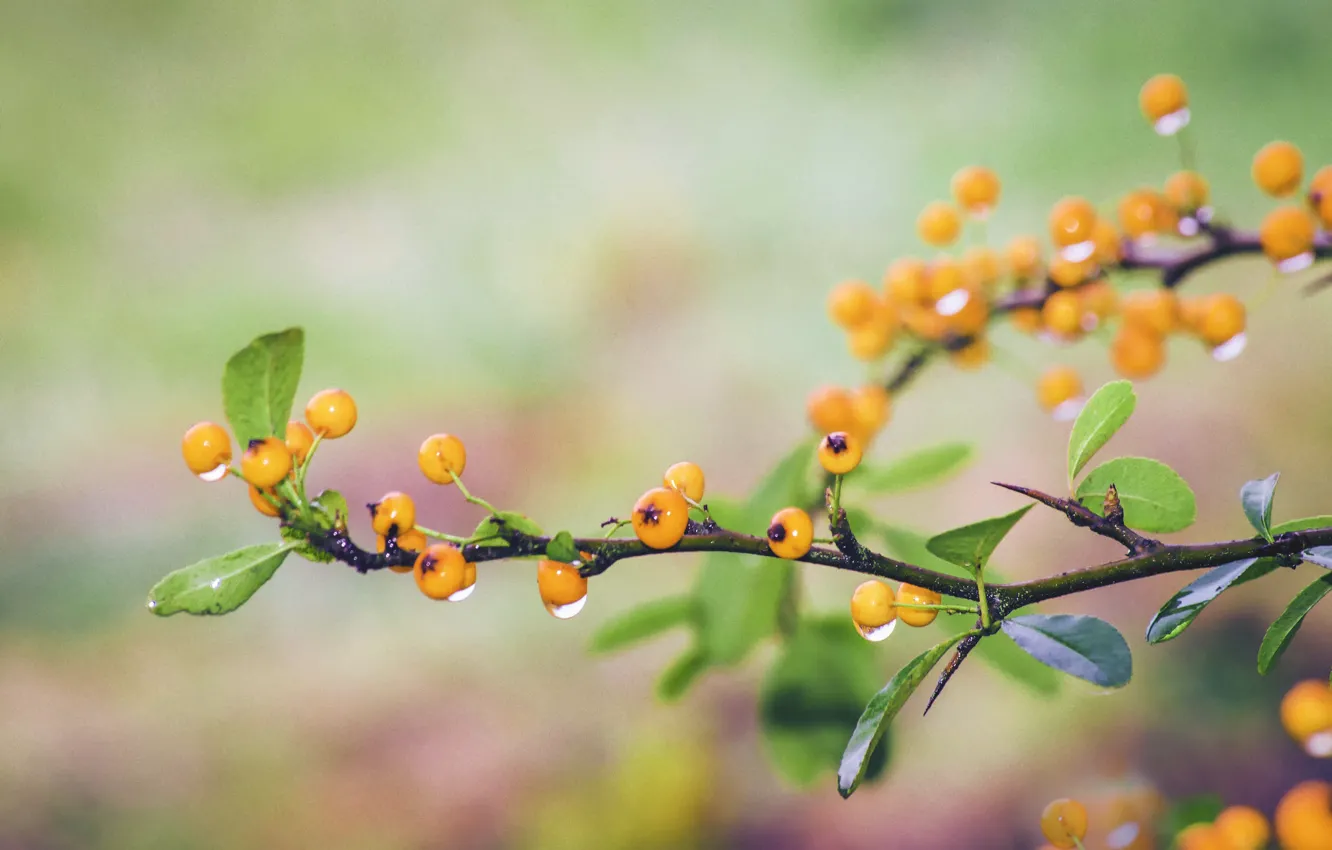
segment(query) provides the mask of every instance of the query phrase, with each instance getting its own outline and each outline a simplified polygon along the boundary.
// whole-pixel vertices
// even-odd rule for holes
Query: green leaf
[[[810,474],[814,467],[816,440],[811,438],[802,441],[784,456],[759,484],[746,503],[747,522],[744,529],[762,535],[767,528],[772,515],[782,508],[793,506],[808,508],[813,503],[822,504],[822,491],[811,486]]]
[[[1172,804],[1161,819],[1158,832],[1159,846],[1168,848],[1175,847],[1174,842],[1179,833],[1189,826],[1200,823],[1212,823],[1224,808],[1223,799],[1217,794],[1206,794],[1181,799]]]
[[[327,489],[320,493],[312,500],[312,504],[320,513],[321,525],[327,529],[345,525],[350,515],[349,506],[344,496],[338,491]]]
[[[842,797],[849,797],[857,788],[868,771],[873,751],[893,720],[913,693],[947,652],[965,636],[966,632],[953,636],[921,653],[901,668],[883,688],[870,699],[860,716],[842,754],[838,774],[838,790]]]
[[[1131,653],[1122,635],[1109,623],[1094,617],[1075,615],[1045,615],[1035,614],[1006,619],[1000,628],[1020,647],[1039,661],[1054,668],[1102,687],[1117,688],[1127,684],[1131,677],[1132,667]]]
[[[279,529],[280,535],[283,539],[290,542],[292,552],[309,561],[316,563],[329,563],[334,560],[333,556],[324,550],[316,548],[309,542],[305,533],[293,527],[282,525]]]
[[[574,543],[574,539],[569,531],[560,531],[549,542],[546,549],[546,557],[551,560],[566,563],[572,563],[580,558],[580,554]]]
[[[1202,611],[1210,603],[1229,587],[1248,582],[1267,574],[1277,567],[1275,560],[1268,558],[1261,559],[1247,558],[1221,565],[1208,571],[1175,594],[1153,617],[1147,629],[1147,640],[1154,644],[1170,640],[1180,635]]]
[[[604,653],[616,651],[659,635],[673,628],[691,623],[695,617],[696,603],[692,596],[681,595],[654,600],[624,612],[603,623],[594,634],[589,645],[589,652]]]
[[[699,641],[712,663],[723,667],[740,663],[757,643],[776,632],[780,610],[792,588],[795,574],[793,562],[743,557],[732,553],[710,553],[704,560],[695,590],[699,616],[698,631]]]
[[[1104,497],[1109,486],[1113,484],[1117,489],[1124,516],[1125,525],[1138,530],[1152,532],[1177,532],[1192,524],[1196,516],[1195,496],[1189,485],[1170,467],[1156,460],[1137,457],[1116,458],[1097,467],[1078,485],[1075,496],[1084,505],[1099,515],[1104,514]]]
[[[277,570],[293,547],[291,543],[264,543],[250,546],[179,569],[165,576],[151,589],[147,605],[158,616],[168,616],[182,612],[199,615],[216,615],[229,613],[244,604]]]
[[[981,641],[972,652],[970,658],[979,659],[1013,681],[1028,688],[1036,694],[1049,696],[1057,694],[1061,690],[1062,680],[1055,670],[1035,659],[1010,640],[990,638]]]
[[[1068,450],[1068,475],[1071,482],[1091,458],[1131,416],[1136,406],[1136,398],[1130,381],[1121,380],[1105,384],[1095,392],[1083,407],[1074,423],[1070,436]]]
[[[1277,662],[1295,636],[1309,611],[1327,594],[1332,590],[1332,573],[1320,577],[1297,595],[1267,631],[1261,643],[1258,658],[1258,672],[1265,675]]]
[[[303,330],[294,326],[282,332],[260,336],[230,358],[225,367],[222,384],[225,413],[242,452],[251,440],[277,435],[284,436],[301,372],[303,359]]]
[[[858,636],[846,616],[838,616],[801,621],[766,674],[760,690],[759,709],[765,747],[781,775],[798,786],[806,786],[838,768],[841,753],[865,702],[874,694],[878,677],[873,646]],[[870,766],[879,773],[886,765],[887,748],[882,748]]]
[[[1320,547],[1314,547],[1304,550],[1301,554],[1302,559],[1308,562],[1328,569],[1332,569],[1332,546],[1322,546]]]
[[[958,442],[949,442],[930,446],[880,465],[862,463],[858,470],[846,480],[847,486],[853,486],[875,494],[899,493],[934,484],[958,472],[971,462],[974,455],[973,447],[969,444]]]
[[[508,546],[506,534],[511,535],[515,532],[533,537],[541,537],[544,533],[538,525],[525,515],[512,511],[499,511],[494,514],[486,516],[478,525],[469,539],[477,546]]]
[[[659,678],[656,687],[656,693],[659,699],[665,702],[673,702],[682,698],[695,681],[710,666],[707,654],[699,646],[692,646],[668,665]]]
[[[963,567],[973,575],[979,574],[995,549],[1007,534],[1026,514],[1034,505],[1028,504],[1017,510],[1002,516],[985,520],[944,532],[930,539],[926,545],[928,550],[939,558]]]
[[[1240,496],[1243,509],[1252,526],[1266,540],[1270,542],[1273,538],[1271,527],[1271,518],[1274,493],[1280,473],[1274,473],[1266,478],[1248,481],[1241,489]]]

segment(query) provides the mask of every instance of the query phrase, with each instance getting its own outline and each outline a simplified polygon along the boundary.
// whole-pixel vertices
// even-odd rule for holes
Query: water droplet
[[[1108,834],[1105,840],[1106,846],[1112,850],[1120,850],[1132,844],[1137,838],[1141,830],[1140,825],[1136,822],[1128,822],[1117,827]]]
[[[476,585],[474,583],[457,591],[446,598],[447,602],[460,602],[468,598],[474,592]]]
[[[221,583],[221,578],[216,578],[211,581],[209,585],[211,589],[216,590],[220,587]]]
[[[1093,253],[1095,249],[1094,241],[1087,240],[1063,248],[1060,252],[1061,256],[1067,261],[1077,263],[1081,262],[1089,258]]]
[[[1247,338],[1245,332],[1240,332],[1228,340],[1213,348],[1211,354],[1214,360],[1218,362],[1224,362],[1235,359],[1246,348]]]
[[[158,601],[154,599],[149,599],[147,603],[148,610],[154,610],[158,605]]]
[[[206,482],[215,482],[226,476],[228,472],[228,467],[225,463],[219,465],[215,468],[206,472],[198,474],[198,478]]]
[[[1332,757],[1332,729],[1310,735],[1304,743],[1305,752],[1316,758],[1327,758]]]
[[[883,625],[876,627],[866,627],[862,626],[858,623],[854,624],[859,634],[867,640],[873,642],[879,642],[888,638],[893,632],[897,623],[896,618]]]
[[[935,307],[937,313],[942,316],[953,316],[962,310],[970,300],[970,293],[964,289],[955,289],[937,300]]]
[[[1310,267],[1314,260],[1314,255],[1312,251],[1306,251],[1306,252],[1287,259],[1277,264],[1278,271],[1287,274],[1298,272]]]
[[[546,604],[547,611],[555,617],[559,619],[569,619],[580,613],[583,609],[588,598],[585,594],[583,597],[574,602],[563,605],[558,605]]]
[[[1199,221],[1195,218],[1189,216],[1181,217],[1178,223],[1178,232],[1181,236],[1190,237],[1197,235],[1200,231],[1201,227]]]
[[[1070,421],[1076,418],[1081,411],[1085,403],[1085,399],[1080,397],[1067,400],[1055,407],[1051,414],[1054,420],[1059,422]]]
[[[1191,117],[1190,110],[1186,107],[1173,113],[1164,116],[1155,122],[1154,128],[1158,135],[1165,136],[1173,136],[1188,125]]]

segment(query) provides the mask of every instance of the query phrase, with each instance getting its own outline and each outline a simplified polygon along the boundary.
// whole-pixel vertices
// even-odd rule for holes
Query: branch
[[[1122,508],[1118,508],[1117,494],[1112,485],[1106,499],[1107,506],[1113,504],[1118,510],[1107,508],[1107,516],[1098,515],[1078,502],[1070,499],[1058,498],[1034,489],[998,482],[991,482],[997,486],[1025,495],[1064,514],[1076,526],[1087,528],[1094,533],[1114,540],[1125,546],[1131,556],[1153,551],[1164,545],[1160,541],[1141,536],[1124,525]]]

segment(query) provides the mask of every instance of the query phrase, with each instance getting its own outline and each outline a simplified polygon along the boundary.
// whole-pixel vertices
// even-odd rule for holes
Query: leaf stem
[[[454,535],[426,528],[416,524],[415,529],[428,537],[442,540],[459,545],[462,545],[470,541],[469,537]]]
[[[494,516],[500,512],[488,502],[481,498],[473,495],[464,484],[460,474],[453,472],[453,479],[455,483],[467,502],[481,507]]]
[[[989,630],[991,626],[991,620],[988,599],[985,585],[983,577],[983,570],[978,569],[976,575],[976,581],[979,612],[982,630]]]
[[[296,482],[298,490],[303,500],[306,494],[305,487],[305,478],[315,454],[323,439],[323,432],[315,434],[310,447],[303,462],[299,465],[296,475]]]

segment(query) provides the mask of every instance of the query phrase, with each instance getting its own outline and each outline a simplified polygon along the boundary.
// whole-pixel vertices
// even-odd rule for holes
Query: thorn
[[[970,652],[978,643],[982,636],[973,634],[965,638],[960,642],[954,655],[940,676],[938,683],[925,708],[923,715],[927,715],[930,709],[944,688]]]
[[[1068,513],[1069,504],[1068,500],[1058,498],[1034,489],[1000,482],[991,482],[995,485],[1021,494],[1061,512]]]

